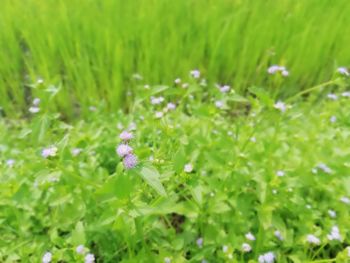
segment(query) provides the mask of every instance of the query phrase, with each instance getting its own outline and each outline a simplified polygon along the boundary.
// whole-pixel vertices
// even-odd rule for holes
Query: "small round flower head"
[[[221,93],[226,93],[230,91],[230,86],[226,85],[222,86],[220,86],[219,89]]]
[[[121,157],[123,157],[127,155],[132,153],[133,149],[129,145],[125,144],[120,144],[117,148],[116,150],[117,154]]]
[[[144,86],[145,89],[149,89],[150,87],[150,85],[146,84]]]
[[[281,112],[285,112],[287,108],[287,106],[285,105],[286,104],[280,101],[278,101],[274,104],[274,108],[281,111]]]
[[[126,169],[130,169],[134,168],[137,164],[138,162],[136,156],[132,154],[127,154],[124,158],[123,162],[124,166]]]
[[[321,243],[319,237],[318,239],[315,235],[309,234],[308,234],[306,238],[307,242],[311,244],[318,245]]]
[[[167,104],[167,109],[170,110],[175,110],[176,109],[176,105],[173,103],[171,102]]]
[[[29,112],[33,114],[38,113],[40,110],[40,108],[35,106],[33,106],[29,108]]]
[[[164,263],[171,263],[171,258],[167,257],[164,258]]]
[[[43,256],[42,259],[42,263],[50,263],[52,259],[52,254],[50,252],[46,252]]]
[[[273,263],[275,260],[275,256],[273,252],[267,252],[267,253],[260,255],[258,259],[259,263]]]
[[[328,174],[332,173],[332,171],[326,164],[322,163],[319,164],[315,167],[319,170],[323,171],[323,172]]]
[[[272,193],[275,195],[279,192],[275,189],[272,189]]]
[[[197,79],[200,78],[200,71],[196,69],[191,71],[190,70],[190,74],[193,78]]]
[[[95,261],[95,256],[92,254],[90,253],[86,255],[85,258],[85,263],[94,263]]]
[[[183,83],[182,86],[183,90],[184,89],[188,88],[189,84],[187,83]]]
[[[184,167],[184,172],[189,173],[191,173],[193,171],[193,167],[192,164],[188,163],[190,164],[186,164]]]
[[[175,84],[180,84],[181,83],[181,79],[180,78],[176,78],[174,81]]]
[[[255,143],[256,141],[256,137],[251,137],[250,140],[251,142]]]
[[[164,97],[151,97],[151,104],[153,105],[157,105],[161,104],[164,100]]]
[[[336,212],[335,211],[330,209],[329,211],[328,209],[328,215],[332,218],[336,218]]]
[[[341,241],[341,237],[339,229],[337,226],[333,226],[331,230],[330,234],[327,235],[327,237],[330,241],[332,240],[336,240]]]
[[[243,243],[242,246],[242,251],[245,252],[250,252],[252,250],[251,246],[247,243]]]
[[[77,156],[81,153],[82,149],[80,148],[73,148],[71,152],[73,156]]]
[[[203,238],[198,238],[196,241],[197,246],[200,248],[202,248],[203,244],[203,240],[204,242]]]
[[[222,101],[218,100],[219,101],[215,101],[215,106],[220,109],[223,108],[224,104]]]
[[[84,254],[85,250],[85,249],[84,245],[80,245],[76,247],[76,253],[80,254]]]
[[[281,170],[278,170],[276,173],[276,174],[278,177],[282,177],[285,176],[285,172]]]
[[[163,112],[159,111],[158,110],[155,114],[155,118],[159,119],[163,117],[164,116]]]
[[[340,73],[342,75],[349,76],[350,74],[346,67],[340,67],[337,69],[338,73]]]
[[[350,97],[350,91],[346,91],[341,94],[343,97]]]
[[[246,239],[253,241],[257,239],[255,237],[251,232],[247,232],[249,233],[245,234]]]
[[[44,82],[44,80],[42,78],[38,78],[37,80],[37,84],[43,84]]]
[[[13,159],[9,159],[6,161],[6,165],[9,167],[13,167],[15,163],[15,160]]]
[[[283,237],[280,231],[279,230],[275,230],[274,232],[274,236],[281,241],[283,241]]]
[[[330,121],[331,123],[335,123],[337,121],[337,117],[333,115],[333,116],[330,117]]]
[[[119,136],[120,139],[124,141],[128,141],[132,139],[133,138],[133,134],[127,131],[123,131]]]
[[[34,106],[38,106],[39,105],[41,100],[39,99],[41,98],[34,98],[32,103]]]
[[[335,94],[331,93],[330,92],[327,96],[328,99],[333,100],[337,100],[338,98],[339,97]]]
[[[229,252],[228,251],[228,247],[229,246],[225,245],[222,247],[222,251],[225,253]]]
[[[281,73],[283,77],[288,77],[289,75],[289,71],[285,70],[281,70],[283,71]]]
[[[348,197],[344,196],[340,198],[340,201],[346,204],[350,204],[350,199]]]
[[[267,71],[269,74],[273,74],[277,73],[280,69],[280,66],[276,65],[273,65],[269,67]]]
[[[43,149],[41,153],[42,157],[47,158],[56,156],[58,148],[57,150],[57,147],[53,146],[49,146],[51,147],[45,148]]]

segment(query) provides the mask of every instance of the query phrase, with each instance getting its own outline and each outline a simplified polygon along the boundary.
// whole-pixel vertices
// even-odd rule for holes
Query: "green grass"
[[[53,262],[83,262],[87,251],[94,254],[97,262],[202,262],[203,258],[210,262],[257,262],[259,256],[271,250],[279,263],[296,262],[347,262],[350,239],[349,205],[340,200],[350,195],[349,159],[350,117],[349,98],[341,95],[349,85],[347,78],[332,87],[313,89],[307,100],[293,99],[284,113],[273,107],[274,100],[265,92],[257,88],[253,89],[255,96],[242,97],[233,92],[223,94],[217,89],[205,90],[193,80],[188,88],[162,86],[139,90],[130,106],[131,114],[117,113],[106,115],[98,108],[85,119],[69,123],[62,121],[59,115],[48,110],[50,97],[42,97],[41,111],[24,120],[2,119],[0,123],[0,188],[0,262],[39,262],[47,250],[52,254]],[[121,143],[118,134],[129,127],[134,135],[130,143],[139,161],[135,169],[125,170],[120,157],[115,152],[116,146]],[[42,150],[51,145],[57,146],[57,153],[48,158],[42,158]],[[330,241],[327,236],[335,225],[339,227],[341,240]],[[149,101],[151,96],[163,96],[165,101],[158,105],[152,105]],[[308,244],[307,237],[310,233],[320,239],[319,244]],[[170,111],[163,109],[167,102],[177,102],[177,109]],[[338,94],[337,101],[325,98],[328,92]],[[242,243],[250,244],[252,252],[242,252]],[[85,255],[78,254],[75,248],[84,244]],[[249,231],[256,237],[255,241],[248,240],[245,236]],[[214,105],[220,99],[225,105],[220,110]],[[73,148],[80,148],[81,152],[76,157],[72,153]],[[185,172],[186,163],[194,166],[192,171]],[[155,114],[161,110],[165,115],[157,119]],[[275,231],[280,231],[281,241],[274,235]],[[203,238],[203,245],[197,246],[198,238]],[[335,217],[330,217],[329,210],[337,212]],[[276,176],[278,171],[284,171],[283,177]]]
[[[175,77],[186,77],[190,69],[199,68],[204,72],[210,81],[231,84],[238,92],[244,92],[252,85],[261,86],[268,90],[274,89],[283,96],[288,96],[301,90],[328,80],[338,65],[348,66],[350,62],[350,51],[348,47],[350,40],[350,5],[348,0],[320,0],[300,1],[290,0],[270,1],[206,0],[202,1],[186,0],[169,1],[151,0],[124,1],[120,0],[86,1],[74,0],[46,1],[32,0],[18,1],[3,0],[1,4],[0,21],[0,105],[7,115],[18,116],[25,114],[31,97],[35,97],[36,90],[29,87],[39,77],[43,77],[45,85],[61,85],[61,91],[50,108],[60,111],[70,118],[86,114],[87,105],[104,104],[107,110],[114,111],[124,105],[124,94],[129,89],[135,89],[131,76],[136,72],[144,76],[143,84],[171,83]],[[282,86],[271,86],[265,73],[268,66],[275,63],[286,65],[292,74]]]

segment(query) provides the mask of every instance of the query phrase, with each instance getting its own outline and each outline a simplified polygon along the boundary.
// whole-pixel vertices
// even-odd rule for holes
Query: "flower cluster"
[[[39,98],[35,98],[32,103],[32,105],[29,109],[29,112],[33,114],[38,113],[40,110],[39,106],[40,102],[40,99]]]
[[[138,163],[137,158],[133,153],[133,148],[127,144],[133,138],[133,134],[127,131],[123,131],[119,136],[120,138],[123,142],[116,148],[116,152],[119,156],[123,158],[123,164],[126,169],[130,169],[134,168],[137,164]]]
[[[269,74],[273,75],[279,72],[281,72],[281,75],[285,77],[289,76],[289,71],[285,68],[287,67],[277,65],[273,65],[269,67],[267,71]]]

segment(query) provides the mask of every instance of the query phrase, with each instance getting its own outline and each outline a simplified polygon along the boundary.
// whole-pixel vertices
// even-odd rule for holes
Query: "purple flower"
[[[52,157],[56,156],[58,148],[57,150],[57,147],[53,146],[49,146],[51,147],[45,148],[43,149],[41,155],[45,158]]]
[[[133,150],[129,145],[125,144],[120,144],[117,148],[116,150],[117,154],[121,157],[123,157],[127,155],[132,153]]]
[[[6,162],[7,166],[9,167],[13,167],[15,163],[15,160],[13,159],[8,159]]]
[[[339,73],[346,76],[349,76],[349,72],[346,67],[340,67],[337,69],[338,73]]]
[[[203,238],[198,238],[196,242],[196,243],[199,248],[202,248],[203,244]]]
[[[127,154],[124,158],[123,162],[124,166],[126,169],[130,169],[134,168],[137,164],[137,159],[135,155],[131,154]]]
[[[170,103],[167,104],[167,109],[170,110],[175,110],[176,109],[176,105],[175,104],[170,102]]]
[[[86,255],[85,258],[85,263],[94,263],[95,261],[95,256],[92,254],[90,253]]]
[[[196,69],[191,71],[190,70],[190,74],[192,77],[197,79],[200,78],[200,71]]]
[[[34,114],[39,112],[40,110],[40,108],[35,106],[33,106],[29,108],[29,112]]]
[[[39,105],[41,100],[38,98],[34,98],[32,103],[34,106],[38,106]]]
[[[128,141],[132,139],[133,138],[133,134],[127,131],[123,131],[119,136],[120,139],[124,141]]]

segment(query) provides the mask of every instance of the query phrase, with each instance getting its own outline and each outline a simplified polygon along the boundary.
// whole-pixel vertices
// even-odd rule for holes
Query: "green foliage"
[[[348,78],[337,78],[325,84],[309,89],[308,98],[291,97],[286,109],[274,107],[275,99],[261,88],[251,88],[249,95],[243,96],[232,90],[223,94],[215,87],[201,85],[194,79],[188,79],[189,87],[184,89],[179,85],[143,88],[139,86],[129,106],[129,113],[102,114],[100,107],[91,112],[87,119],[68,124],[63,116],[49,109],[49,102],[60,98],[43,93],[39,111],[22,120],[3,118],[0,123],[0,181],[2,190],[0,194],[0,262],[39,262],[47,250],[51,252],[53,262],[83,262],[87,253],[94,253],[97,262],[174,262],[200,262],[205,259],[209,262],[257,262],[260,255],[272,250],[278,262],[346,262],[348,255],[347,245],[350,241],[349,205],[344,197],[350,196],[349,158],[350,118],[349,98],[341,95],[348,86]],[[139,161],[135,169],[125,170],[121,159],[114,150],[120,142],[119,132],[129,127],[134,136],[130,143]],[[340,240],[329,240],[328,235],[334,226],[339,226]],[[42,150],[50,146],[58,149],[45,159]],[[310,244],[306,239],[311,234],[320,239],[320,244]],[[329,92],[337,93],[338,99],[333,100],[326,97]],[[243,242],[251,246],[252,252],[243,252]],[[76,252],[78,245],[84,245],[83,255]],[[257,240],[250,240],[245,236],[250,231]],[[176,109],[166,106],[170,101],[176,104]],[[154,99],[164,98],[155,104],[149,102]],[[216,103],[219,99],[223,103],[218,109]]]

